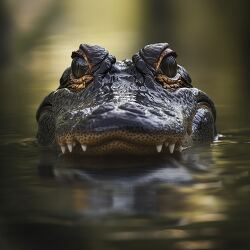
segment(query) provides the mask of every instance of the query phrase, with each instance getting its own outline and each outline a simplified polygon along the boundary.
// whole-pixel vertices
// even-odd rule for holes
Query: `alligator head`
[[[185,69],[176,62],[176,54],[167,43],[159,43],[146,46],[133,56],[131,60],[118,61],[103,48],[99,46],[93,46],[81,44],[78,50],[72,53],[72,65],[65,70],[60,80],[60,85],[57,90],[49,94],[42,102],[37,112],[38,130],[37,136],[39,143],[46,146],[51,145],[59,145],[63,153],[78,152],[86,154],[129,153],[135,154],[168,153],[182,151],[184,147],[191,145],[194,141],[211,142],[216,134],[215,123],[215,110],[213,102],[204,92],[192,87],[189,75]]]

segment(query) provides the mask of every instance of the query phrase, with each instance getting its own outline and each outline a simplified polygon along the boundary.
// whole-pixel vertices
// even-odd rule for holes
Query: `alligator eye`
[[[177,73],[177,64],[176,60],[174,56],[165,56],[162,61],[160,67],[161,71],[166,75],[171,78],[175,76]]]
[[[82,58],[75,57],[72,61],[71,67],[73,75],[77,78],[79,78],[83,76],[87,73],[88,69],[88,65],[86,61]]]

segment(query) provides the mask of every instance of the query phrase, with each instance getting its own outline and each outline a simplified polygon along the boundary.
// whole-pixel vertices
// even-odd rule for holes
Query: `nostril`
[[[114,106],[110,104],[107,104],[100,106],[94,110],[92,111],[92,115],[99,115],[105,113],[114,109]]]
[[[138,107],[136,107],[136,106],[129,103],[126,103],[119,106],[119,108],[123,110],[132,112],[133,113],[144,115],[146,113]]]

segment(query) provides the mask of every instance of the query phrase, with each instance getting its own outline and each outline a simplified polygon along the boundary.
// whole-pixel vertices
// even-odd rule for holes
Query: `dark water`
[[[224,1],[142,1],[108,1],[85,1],[73,0],[71,1],[56,1],[53,9],[44,16],[47,21],[33,22],[23,8],[15,9],[15,3],[9,11],[13,18],[13,27],[25,31],[30,28],[36,31],[21,41],[8,31],[8,27],[0,31],[7,42],[1,49],[8,62],[0,71],[1,96],[0,102],[0,250],[88,249],[87,250],[145,249],[197,250],[195,249],[250,250],[250,151],[249,76],[247,66],[249,48],[243,27],[247,20],[244,15],[250,16],[242,4],[231,5]],[[57,87],[59,76],[70,63],[70,52],[76,49],[80,42],[103,45],[120,59],[130,56],[147,43],[169,41],[177,51],[179,60],[190,72],[195,86],[207,92],[215,102],[218,114],[217,125],[220,137],[209,146],[189,149],[174,157],[140,158],[103,158],[99,159],[67,157],[39,148],[35,140],[36,127],[35,114],[37,107],[44,96]],[[30,6],[29,13],[38,13],[44,9],[28,0],[21,3]],[[18,52],[13,49],[17,45],[24,50]],[[7,19],[11,16],[4,15],[5,11],[0,15]]]
[[[210,146],[194,148],[184,151],[181,156],[163,158],[125,159],[99,159],[67,157],[43,150],[38,147],[34,139],[22,138],[15,134],[2,136],[0,148],[1,156],[1,180],[0,189],[1,195],[0,242],[4,249],[143,249],[250,249],[250,220],[249,216],[250,204],[250,178],[249,174],[250,130],[244,130],[231,132],[222,136]]]

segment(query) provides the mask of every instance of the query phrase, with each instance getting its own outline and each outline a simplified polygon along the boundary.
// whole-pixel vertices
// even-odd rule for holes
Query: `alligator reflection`
[[[48,152],[45,151],[39,166],[39,173],[42,178],[53,178],[59,183],[73,186],[71,197],[75,212],[82,216],[104,216],[114,214],[131,215],[135,214],[148,215],[158,215],[175,211],[179,207],[185,207],[185,199],[184,194],[180,191],[180,187],[187,187],[194,184],[197,181],[193,178],[194,174],[208,171],[212,162],[212,156],[210,151],[210,156],[206,155],[205,159],[200,159],[201,148],[172,157],[167,156],[137,158],[133,157],[103,157],[98,159],[88,158],[84,158],[81,156],[70,156],[62,155],[57,159],[52,155],[48,156]],[[161,191],[164,185],[164,193]]]

